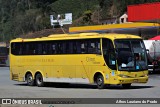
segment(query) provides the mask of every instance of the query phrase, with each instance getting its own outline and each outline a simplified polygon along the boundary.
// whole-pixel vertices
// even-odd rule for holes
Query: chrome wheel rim
[[[32,76],[29,76],[28,79],[28,83],[30,84],[33,80]]]
[[[37,78],[37,83],[40,84],[42,83],[42,79],[39,75]]]
[[[97,81],[97,83],[99,86],[102,85],[103,81],[102,78],[98,78]]]

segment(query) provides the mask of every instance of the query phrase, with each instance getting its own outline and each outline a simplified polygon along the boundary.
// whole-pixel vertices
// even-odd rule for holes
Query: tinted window
[[[102,43],[103,53],[104,59],[109,68],[110,68],[114,70],[116,70],[116,60],[114,48],[112,41],[108,39],[102,39]]]
[[[84,39],[80,40],[71,40],[51,41],[41,41],[43,42],[38,41],[34,42],[26,42],[12,43],[11,46],[11,53],[15,55],[43,55],[60,54],[100,54],[100,39]]]
[[[96,40],[92,40],[88,41],[88,53],[92,53],[99,54],[100,52],[100,40],[99,42],[96,38]]]
[[[12,49],[11,53],[15,55],[21,55],[22,53],[22,43],[12,43],[11,46],[11,51]]]

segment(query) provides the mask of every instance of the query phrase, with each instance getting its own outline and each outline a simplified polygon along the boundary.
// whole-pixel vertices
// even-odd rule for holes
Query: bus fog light
[[[145,74],[145,76],[148,76],[148,74]]]
[[[120,82],[124,82],[124,80],[120,80]]]

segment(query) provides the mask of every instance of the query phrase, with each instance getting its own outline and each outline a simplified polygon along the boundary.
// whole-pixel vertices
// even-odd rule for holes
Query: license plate
[[[138,82],[138,79],[135,79],[132,81],[137,82]]]

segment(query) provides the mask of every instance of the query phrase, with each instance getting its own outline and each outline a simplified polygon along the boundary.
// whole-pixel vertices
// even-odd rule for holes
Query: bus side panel
[[[91,55],[86,56],[85,60],[86,58],[86,64],[88,67],[88,71],[87,72],[89,79],[90,83],[94,83],[95,81],[94,82],[94,77],[96,73],[102,73],[100,74],[104,75],[104,71],[103,73],[104,69],[103,65],[104,63],[102,55],[98,55],[95,54]]]
[[[72,81],[75,82],[76,70],[76,65],[75,67],[76,63],[75,61],[78,61],[75,59],[75,55],[61,55],[59,59],[58,57],[57,60],[59,60],[59,66],[63,67],[62,68],[62,72],[63,76],[61,77],[65,78],[69,78],[71,82]]]
[[[20,58],[13,57],[15,58],[11,60],[11,64],[10,73],[11,76],[10,76],[12,80],[20,81],[24,81],[24,65],[22,64],[23,63],[18,60]]]
[[[118,82],[117,75],[117,71],[115,70],[110,69],[106,64],[103,57],[99,55],[90,55],[89,58],[88,62],[89,68],[90,70],[88,71],[92,74],[90,74],[90,79],[91,83],[95,82],[92,80],[94,80],[94,76],[97,72],[102,74],[100,75],[103,75],[104,79],[104,83],[107,84],[117,84]]]
[[[70,65],[63,65],[62,71],[63,73],[63,77],[66,78],[75,78],[76,76],[76,65],[72,65],[74,64]]]
[[[11,74],[12,81],[13,80],[18,81],[19,79],[18,73],[19,71],[17,67],[12,65],[12,67],[10,71],[12,71]]]

